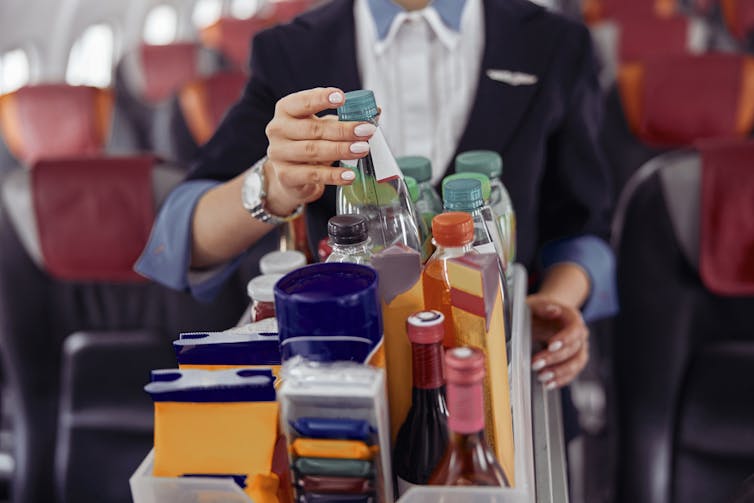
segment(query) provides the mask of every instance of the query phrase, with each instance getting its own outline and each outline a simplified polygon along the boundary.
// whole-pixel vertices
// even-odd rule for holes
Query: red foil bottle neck
[[[443,366],[443,349],[440,343],[434,344],[412,344],[412,357],[413,387],[419,389],[434,389],[442,387],[444,383]]]

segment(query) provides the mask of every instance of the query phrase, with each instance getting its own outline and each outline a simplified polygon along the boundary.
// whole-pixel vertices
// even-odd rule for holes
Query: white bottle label
[[[370,150],[374,165],[376,179],[379,183],[403,177],[402,173],[394,157],[391,152],[386,140],[379,126],[369,141],[370,146]]]

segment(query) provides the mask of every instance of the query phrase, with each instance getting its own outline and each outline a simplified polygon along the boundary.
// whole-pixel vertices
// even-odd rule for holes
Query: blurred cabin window
[[[210,25],[219,19],[222,14],[222,0],[200,0],[195,4],[192,16],[193,24],[200,29]]]
[[[28,83],[30,76],[30,66],[29,59],[25,51],[21,49],[15,49],[6,52],[0,56],[0,94],[2,94],[14,91]]]
[[[70,53],[66,74],[66,81],[72,85],[87,85],[99,87],[107,87],[111,83],[114,52],[114,34],[112,28],[106,24],[98,24],[88,27],[74,44]]]
[[[236,18],[245,19],[252,17],[258,10],[262,2],[259,0],[232,0],[231,7],[231,15]]]
[[[151,45],[165,45],[174,42],[177,36],[178,20],[178,14],[175,8],[169,5],[162,4],[157,6],[150,10],[146,18],[143,34],[144,42]]]

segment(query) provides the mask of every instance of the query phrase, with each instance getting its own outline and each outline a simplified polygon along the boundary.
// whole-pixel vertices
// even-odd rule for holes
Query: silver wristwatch
[[[287,216],[283,217],[269,213],[265,208],[267,188],[263,167],[268,158],[265,156],[251,167],[245,175],[241,193],[241,198],[244,208],[249,211],[252,217],[265,223],[276,225],[290,221],[299,216],[303,210],[303,206],[299,205],[293,213]]]

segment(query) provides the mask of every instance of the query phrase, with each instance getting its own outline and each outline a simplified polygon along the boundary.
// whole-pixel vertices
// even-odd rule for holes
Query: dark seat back
[[[171,291],[133,275],[130,268],[146,240],[152,216],[170,187],[182,178],[178,172],[152,166],[153,161],[141,158],[125,159],[84,158],[62,162],[50,161],[38,164],[31,171],[17,170],[4,180],[0,208],[0,355],[13,402],[10,406],[14,428],[16,468],[13,481],[13,501],[48,503],[53,501],[53,473],[61,384],[62,345],[69,335],[78,331],[149,330],[166,348],[180,331],[203,329],[220,330],[234,325],[246,305],[245,278],[231,280],[212,304],[199,304],[186,293]],[[101,457],[89,460],[101,470],[119,470],[117,448],[103,444]],[[122,480],[121,501],[129,501],[128,472],[114,475]],[[126,368],[141,369],[142,363],[135,357],[122,360]],[[89,480],[92,489],[112,480],[112,476]],[[107,373],[107,359],[103,359],[99,371]],[[40,201],[46,195],[53,197],[51,201]]]
[[[617,211],[614,229],[621,310],[615,322],[614,359],[618,405],[619,440],[616,496],[620,502],[670,503],[687,501],[724,502],[754,469],[754,376],[754,334],[750,318],[754,308],[754,277],[737,276],[737,282],[749,283],[750,295],[737,295],[720,291],[699,273],[699,263],[706,260],[705,242],[727,236],[736,241],[737,247],[754,249],[754,225],[730,227],[731,221],[713,229],[700,222],[727,204],[726,200],[747,200],[738,189],[729,189],[713,204],[707,200],[709,176],[720,167],[714,160],[733,150],[748,152],[741,159],[754,159],[754,143],[727,143],[665,154],[642,167],[627,185]],[[754,167],[749,160],[736,182],[750,191],[749,216],[754,213]],[[754,253],[741,260],[754,270]]]

